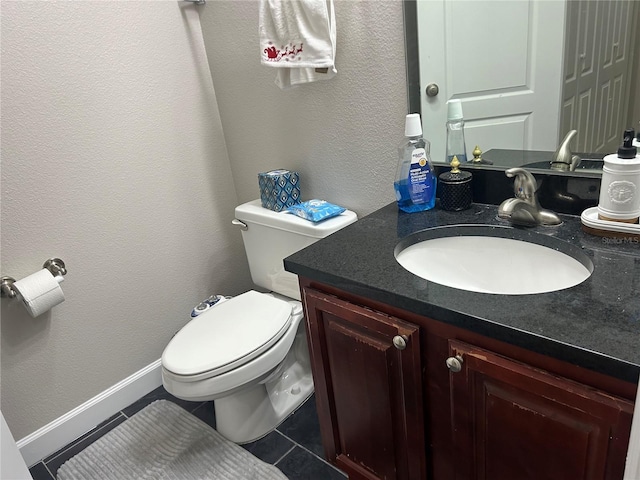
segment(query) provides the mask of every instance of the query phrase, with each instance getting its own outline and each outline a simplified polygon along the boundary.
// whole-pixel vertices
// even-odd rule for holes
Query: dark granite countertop
[[[394,251],[397,245],[408,236],[430,228],[460,224],[478,224],[510,227],[509,223],[497,217],[496,205],[474,204],[470,209],[460,212],[446,212],[438,208],[425,212],[408,214],[401,211],[392,203],[285,259],[286,270],[311,279],[418,314],[422,315],[630,382],[637,382],[640,374],[640,241],[630,238],[596,237],[583,232],[579,216],[562,215],[563,224],[552,227],[517,228],[517,236],[542,234],[568,242],[588,256],[594,266],[593,274],[581,284],[561,291],[531,295],[499,295],[470,292],[444,286],[418,277],[404,270],[395,260]]]

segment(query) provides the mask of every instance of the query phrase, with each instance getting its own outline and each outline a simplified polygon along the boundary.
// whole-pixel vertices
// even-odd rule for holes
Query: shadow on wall
[[[26,346],[37,342],[40,338],[45,337],[50,329],[52,311],[45,312],[36,318],[31,317],[18,298],[11,299],[2,297],[0,309],[0,330],[1,346],[0,350],[4,358],[9,356]]]

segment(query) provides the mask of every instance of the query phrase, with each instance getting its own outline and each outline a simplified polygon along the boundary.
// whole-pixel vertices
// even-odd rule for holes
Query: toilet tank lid
[[[259,198],[247,203],[237,206],[235,210],[235,215],[237,219],[247,223],[255,223],[283,230],[289,231],[316,238],[323,238],[358,220],[355,212],[348,210],[337,216],[315,223],[309,221],[287,212],[276,212],[263,207]]]

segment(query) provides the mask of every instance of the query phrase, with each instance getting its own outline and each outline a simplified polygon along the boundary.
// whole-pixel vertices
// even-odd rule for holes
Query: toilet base
[[[314,391],[312,373],[301,303],[291,300],[294,315],[289,329],[276,345],[244,365],[220,375],[198,380],[183,378],[163,368],[162,374],[163,384],[167,391],[176,397],[192,401],[214,401],[217,431],[229,440],[240,444],[252,442],[271,432],[306,400]]]
[[[216,430],[227,439],[239,444],[249,443],[258,440],[272,431],[309,398],[314,390],[312,376],[308,373],[300,377],[296,377],[295,367],[300,365],[294,365],[293,370],[285,369],[285,373],[267,382],[258,384],[228,396],[214,400],[214,405],[216,421]]]

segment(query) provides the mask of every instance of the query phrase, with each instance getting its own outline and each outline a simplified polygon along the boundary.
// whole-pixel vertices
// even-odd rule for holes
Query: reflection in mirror
[[[640,128],[640,2],[631,0],[513,0],[508,2],[497,0],[404,0],[409,110],[422,113],[424,136],[431,141],[432,161],[445,163],[446,101],[456,98],[462,100],[468,159],[476,144],[484,151],[483,158],[493,161],[494,167],[483,165],[479,168],[506,168],[525,165],[530,168],[548,168],[563,139],[572,130],[578,131],[568,146],[581,160],[571,175],[597,176],[603,155],[616,151],[624,129],[628,127]]]

